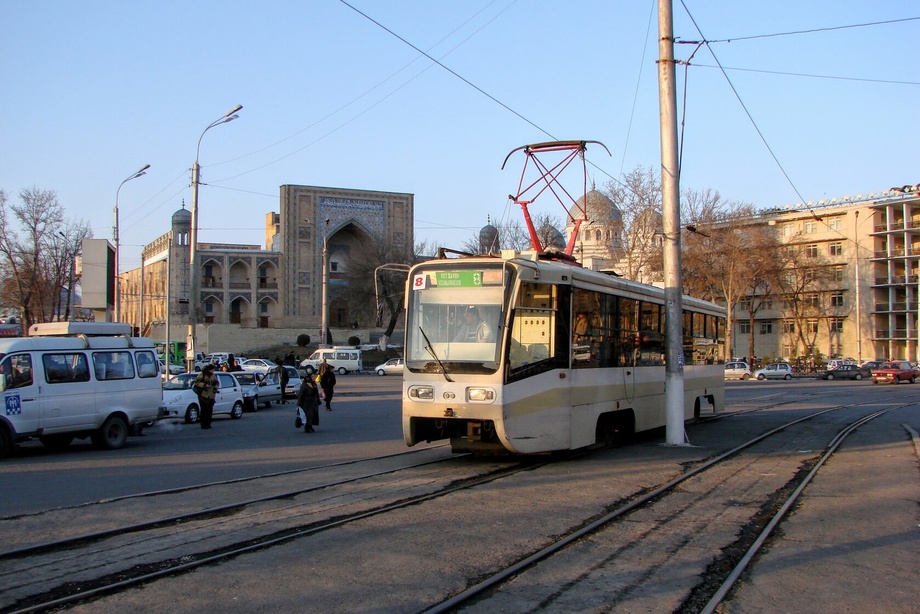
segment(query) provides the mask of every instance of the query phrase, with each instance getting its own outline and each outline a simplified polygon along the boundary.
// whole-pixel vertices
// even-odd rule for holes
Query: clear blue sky
[[[264,213],[279,210],[279,185],[302,184],[415,193],[416,239],[457,248],[487,221],[508,215],[507,195],[517,187],[521,157],[500,168],[506,154],[517,146],[556,138],[602,140],[613,155],[589,148],[592,178],[600,185],[639,166],[657,168],[660,162],[657,85],[657,9],[655,0],[459,0],[352,0],[354,5],[488,94],[494,101],[338,0],[235,2],[161,0],[157,2],[0,0],[0,186],[14,201],[26,186],[55,190],[70,216],[89,220],[97,238],[112,238],[112,212],[119,183],[144,164],[153,165],[147,175],[125,184],[120,193],[122,269],[137,267],[141,246],[168,230],[170,215],[190,198],[190,170],[201,131],[236,104],[245,105],[238,120],[209,130],[201,145],[200,240],[262,244]],[[706,38],[715,54],[791,182],[772,157],[706,47],[693,56],[687,91],[681,187],[718,190],[724,198],[766,207],[871,192],[920,181],[920,69],[917,60],[920,8],[916,0],[735,2],[690,0],[674,3],[675,35],[682,40],[700,40],[687,9]],[[897,23],[740,40],[746,37],[888,21],[909,20]],[[563,215],[556,201],[537,202],[535,211]],[[687,60],[694,46],[678,45],[676,57]],[[684,73],[679,67],[679,106],[683,101]]]

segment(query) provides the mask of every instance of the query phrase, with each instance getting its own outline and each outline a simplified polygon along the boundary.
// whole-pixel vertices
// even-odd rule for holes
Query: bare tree
[[[7,198],[4,192],[0,209],[0,257],[4,271],[6,300],[20,310],[23,331],[27,331],[36,318],[41,316],[41,307],[35,303],[42,293],[43,278],[42,249],[63,222],[63,210],[54,191],[33,187],[20,191],[20,204],[7,204]]]
[[[380,243],[376,243],[364,250],[350,261],[346,275],[347,287],[342,294],[347,294],[347,303],[353,307],[355,317],[365,321],[375,321],[379,327],[385,319],[388,325],[384,334],[388,337],[392,335],[403,309],[406,278],[410,262],[404,251]],[[379,312],[377,305],[378,298],[380,302]]]
[[[615,216],[607,215],[606,219],[611,220],[611,239],[610,249],[621,275],[627,279],[648,282],[662,280],[662,237],[661,194],[660,177],[650,168],[638,167],[623,177],[623,182],[607,182],[605,192],[622,214],[622,223],[615,221]]]
[[[717,191],[686,191],[683,197],[684,218],[688,222],[683,256],[684,288],[690,294],[716,302],[724,302],[727,310],[726,355],[734,355],[734,309],[743,296],[749,310],[759,310],[768,299],[770,286],[766,281],[771,270],[777,266],[772,254],[779,244],[774,228],[760,222],[752,205],[738,202],[723,202]],[[753,335],[748,348],[753,355]]]

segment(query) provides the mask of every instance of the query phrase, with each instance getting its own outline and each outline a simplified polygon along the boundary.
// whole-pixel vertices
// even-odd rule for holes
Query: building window
[[[790,334],[795,334],[795,322],[792,320],[784,320],[783,323],[783,333]]]
[[[783,344],[782,348],[782,352],[783,356],[790,357],[793,355],[793,346],[790,344]]]
[[[817,222],[814,220],[809,220],[804,223],[804,234],[813,234],[817,232]]]
[[[818,244],[811,244],[806,246],[805,253],[806,257],[812,258],[816,258],[818,255]]]
[[[788,237],[794,235],[794,227],[792,223],[787,223],[782,225],[782,237]]]
[[[743,321],[739,323],[739,334],[750,334],[751,330],[750,321]]]
[[[836,216],[827,218],[827,225],[828,229],[833,230],[841,230],[843,227],[843,216]]]
[[[264,302],[260,303],[259,304],[259,310],[260,314],[265,315],[269,314],[268,313],[268,304]]]
[[[206,301],[204,305],[204,309],[206,314],[212,314],[214,310],[214,305],[213,301],[208,300],[210,301]]]
[[[829,254],[832,256],[839,256],[843,255],[843,242],[834,242],[829,244]]]
[[[839,282],[843,281],[844,275],[844,267],[835,267],[833,270],[833,279],[835,282]]]
[[[816,271],[813,269],[805,269],[803,275],[805,281],[814,281],[816,277]]]
[[[820,296],[816,293],[812,293],[814,294],[809,294],[804,297],[805,302],[807,306],[818,308],[816,307],[820,307]]]
[[[811,319],[806,321],[806,332],[810,333],[815,334],[819,332],[818,327],[818,319]]]
[[[844,319],[842,318],[833,318],[830,323],[830,332],[835,333],[843,333]]]
[[[844,298],[842,292],[837,292],[832,294],[831,295],[831,305],[834,307],[844,307]]]
[[[760,335],[772,334],[773,332],[772,322],[760,322]]]

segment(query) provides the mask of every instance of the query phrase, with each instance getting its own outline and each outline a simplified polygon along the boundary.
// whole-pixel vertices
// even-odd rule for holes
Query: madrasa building
[[[293,342],[303,332],[318,340],[322,321],[323,249],[326,253],[329,326],[335,342],[344,342],[345,328],[367,343],[375,322],[367,314],[367,307],[348,300],[349,275],[375,261],[410,263],[413,258],[414,194],[296,185],[280,186],[280,213],[268,212],[265,216],[264,245],[198,243],[196,256],[199,287],[197,296],[191,297],[190,254],[191,213],[183,207],[172,215],[170,230],[143,248],[141,267],[121,274],[120,293],[122,319],[139,327],[142,334],[158,341],[186,341],[190,309],[195,309],[197,351],[242,351]]]

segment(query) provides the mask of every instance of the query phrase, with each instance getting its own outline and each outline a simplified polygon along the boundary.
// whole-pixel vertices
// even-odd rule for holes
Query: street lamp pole
[[[321,342],[324,346],[328,340],[329,313],[328,312],[328,284],[329,278],[328,246],[327,242],[330,219],[326,218],[323,228],[322,265],[323,269],[322,276],[321,330]]]
[[[198,284],[197,244],[198,222],[198,196],[200,181],[200,170],[199,159],[201,142],[206,132],[215,126],[235,120],[239,117],[236,113],[242,109],[242,105],[237,105],[221,117],[208,125],[199,137],[196,149],[196,157],[192,169],[191,223],[190,234],[189,279],[188,323],[186,356],[189,372],[193,372],[196,348],[196,330],[198,311],[198,297],[199,293]]]
[[[127,182],[142,176],[146,174],[146,170],[150,168],[150,164],[146,164],[137,171],[122,181],[116,192],[116,196],[114,212],[114,219],[113,236],[115,247],[115,290],[114,319],[116,322],[120,320],[120,304],[121,300],[120,293],[120,250],[119,227],[119,208],[118,204],[120,189]]]

